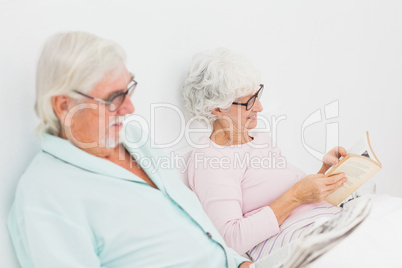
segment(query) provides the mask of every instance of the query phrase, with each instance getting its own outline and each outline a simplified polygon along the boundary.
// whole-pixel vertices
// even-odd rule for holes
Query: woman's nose
[[[252,109],[253,111],[257,112],[261,112],[263,109],[263,107],[259,99],[257,97],[254,105]]]

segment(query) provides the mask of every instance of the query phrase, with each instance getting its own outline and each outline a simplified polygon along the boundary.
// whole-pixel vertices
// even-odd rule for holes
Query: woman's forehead
[[[244,95],[238,98],[239,99],[248,99],[252,97],[258,90],[259,89],[255,89],[251,90],[247,90],[249,91],[244,93],[247,95]]]

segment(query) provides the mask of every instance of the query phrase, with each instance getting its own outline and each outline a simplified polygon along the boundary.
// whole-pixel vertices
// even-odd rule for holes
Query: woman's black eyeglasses
[[[250,110],[254,105],[257,97],[259,100],[260,98],[261,97],[263,92],[264,86],[263,84],[260,84],[260,87],[258,91],[245,103],[233,102],[232,104],[244,106],[246,106],[246,109],[247,111]]]
[[[132,74],[132,77],[126,91],[122,92],[121,91],[117,92],[108,98],[108,100],[104,100],[90,96],[76,90],[73,91],[85,97],[99,102],[104,104],[108,106],[109,111],[113,112],[117,110],[123,103],[127,95],[131,96],[138,83],[134,80],[134,76]]]

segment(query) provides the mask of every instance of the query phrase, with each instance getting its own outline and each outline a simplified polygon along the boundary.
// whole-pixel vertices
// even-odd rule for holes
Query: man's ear
[[[216,108],[211,111],[212,113],[213,114],[218,117],[222,116],[222,110],[220,108]]]
[[[69,108],[69,104],[70,98],[66,95],[59,95],[57,96],[53,96],[51,100],[52,102],[53,109],[60,121],[62,120],[67,113]]]

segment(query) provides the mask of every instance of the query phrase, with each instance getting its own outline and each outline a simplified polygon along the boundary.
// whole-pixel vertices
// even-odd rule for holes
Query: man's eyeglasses
[[[263,84],[260,84],[260,87],[258,91],[245,103],[233,102],[232,104],[244,106],[246,106],[246,109],[247,111],[250,110],[254,105],[257,97],[259,100],[260,98],[261,97],[263,92],[264,86]]]
[[[73,91],[85,97],[99,102],[104,104],[108,106],[109,111],[113,112],[117,110],[123,103],[127,95],[131,96],[138,83],[134,80],[134,76],[132,75],[131,81],[127,87],[127,90],[123,92],[119,91],[112,95],[106,100],[104,100],[90,96],[76,90]]]

